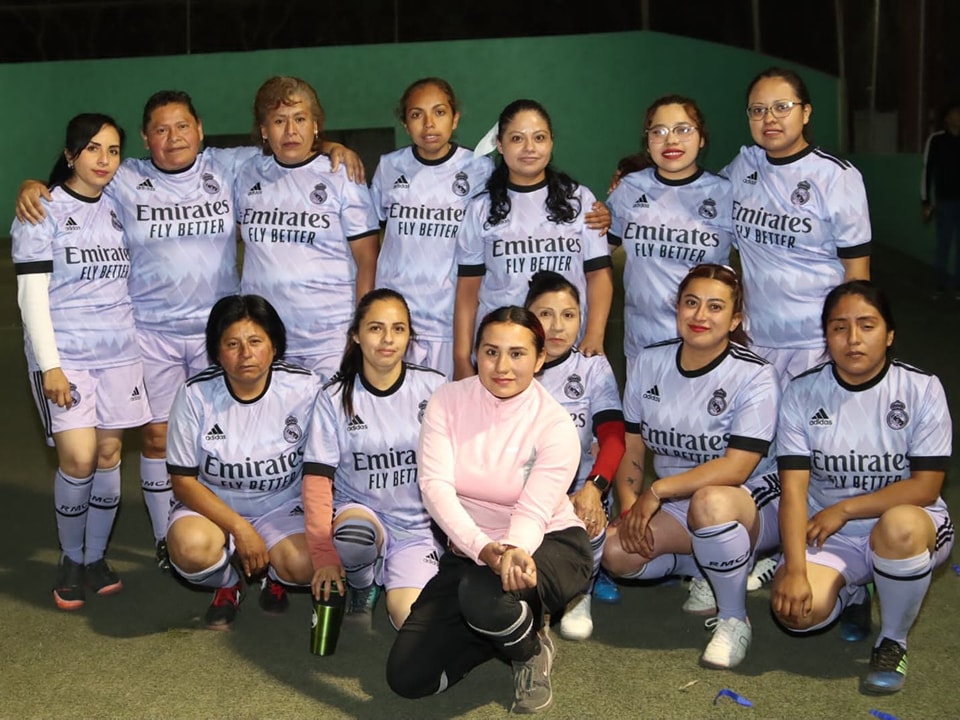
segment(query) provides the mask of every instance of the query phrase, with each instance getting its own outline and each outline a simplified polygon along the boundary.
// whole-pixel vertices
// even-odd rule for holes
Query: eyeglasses
[[[805,103],[798,101],[779,100],[769,106],[765,106],[760,104],[751,105],[746,108],[746,114],[751,121],[759,121],[764,119],[769,111],[775,118],[781,119],[786,117],[791,113],[793,108],[797,106],[801,106]]]
[[[653,144],[657,144],[665,142],[669,135],[674,132],[680,142],[684,142],[692,138],[693,134],[699,129],[696,126],[688,123],[680,123],[671,128],[664,125],[657,125],[647,129],[648,141]]]

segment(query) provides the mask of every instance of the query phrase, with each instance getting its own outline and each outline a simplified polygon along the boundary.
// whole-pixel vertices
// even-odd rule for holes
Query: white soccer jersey
[[[13,262],[17,275],[50,273],[49,294],[50,313],[58,351],[64,367],[79,369],[100,369],[131,364],[140,360],[127,281],[130,270],[130,253],[124,242],[124,229],[114,202],[105,196],[95,199],[81,197],[63,185],[51,190],[52,202],[43,201],[46,213],[44,220],[36,225],[14,221],[11,229]],[[29,369],[38,369],[29,337],[25,334],[25,347]]]
[[[644,442],[654,455],[654,468],[658,478],[680,473],[723,455],[728,447],[760,453],[761,459],[750,480],[776,474],[776,459],[771,447],[776,435],[780,393],[779,381],[773,366],[742,346],[732,342],[724,353],[700,370],[688,372],[680,368],[681,339],[675,339],[644,348],[639,355],[633,373],[628,377],[624,398],[624,413],[627,432],[641,435]]]
[[[170,413],[167,440],[167,469],[170,474],[195,477],[236,512],[246,518],[261,516],[301,496],[304,453],[314,406],[320,387],[320,380],[306,369],[275,360],[265,392],[256,400],[244,401],[235,398],[229,389],[223,368],[213,366],[190,379],[179,389]]]
[[[583,318],[587,315],[586,272],[612,266],[606,240],[598,231],[589,229],[584,222],[584,214],[592,209],[596,197],[585,186],[579,186],[574,195],[580,202],[580,213],[572,223],[557,223],[547,220],[547,187],[545,182],[529,187],[509,186],[510,212],[502,223],[491,227],[487,220],[490,204],[489,194],[485,193],[474,198],[468,206],[458,241],[458,276],[482,276],[477,317],[477,323],[488,313],[500,306],[511,305],[522,306],[528,291],[529,280],[538,270],[552,270],[562,275],[579,289]]]
[[[202,335],[211,307],[219,298],[239,292],[236,246],[236,216],[234,212],[234,181],[239,163],[258,152],[257,148],[208,149],[200,153],[189,168],[175,172],[160,171],[150,159],[126,159],[105,192],[117,200],[131,256],[130,291],[137,327],[183,335]]]
[[[342,389],[336,378],[326,384],[317,401],[310,439],[306,451],[307,473],[333,477],[334,505],[339,507],[347,503],[359,503],[373,510],[395,538],[399,534],[430,532],[430,517],[422,502],[418,481],[417,452],[421,422],[428,400],[436,388],[445,382],[445,376],[433,370],[405,363],[400,377],[392,388],[381,391],[367,384],[361,374],[357,377],[353,392],[353,414],[348,418],[342,406]]]
[[[270,301],[284,320],[288,335],[289,355],[308,357],[323,354],[316,345],[318,336],[336,337],[343,342],[355,307],[356,267],[349,244],[353,240],[378,232],[378,220],[367,187],[348,180],[344,166],[332,173],[329,158],[320,154],[296,166],[281,165],[273,157],[257,156],[241,166],[236,185],[236,205],[244,246],[244,259],[241,285],[243,292],[259,294]]]
[[[573,479],[574,484],[585,479],[592,468],[595,461],[591,449],[597,426],[605,422],[624,420],[617,382],[609,362],[602,356],[585,357],[575,347],[565,357],[545,363],[538,380],[571,416],[580,438],[581,458],[577,477]]]
[[[810,516],[845,499],[876,491],[910,476],[912,470],[947,470],[952,450],[952,425],[944,390],[938,378],[894,359],[876,378],[860,386],[850,386],[837,377],[833,362],[818,366],[795,378],[789,385],[784,395],[777,446],[780,469],[810,470],[808,509]],[[839,532],[844,535],[861,536],[869,534],[877,518],[849,520]],[[933,507],[946,508],[943,500],[938,498]]]
[[[411,146],[381,156],[371,187],[371,194],[384,230],[383,243],[377,266],[376,287],[389,287],[403,294],[410,308],[413,324],[418,336],[428,340],[452,341],[454,303],[456,287],[456,243],[468,200],[483,189],[494,165],[486,156],[475,158],[472,151],[453,144],[450,151],[442,160],[430,161],[420,158]]]
[[[756,344],[763,347],[814,348],[824,345],[819,321],[823,300],[830,289],[844,281],[842,260],[870,255],[871,228],[865,190],[860,173],[849,163],[812,146],[789,158],[771,159],[760,146],[743,147],[722,173],[732,182],[735,241],[742,263],[748,333]]]
[[[733,239],[731,186],[728,180],[701,170],[691,177],[680,181],[671,181],[658,176],[654,167],[626,175],[608,199],[612,220],[608,237],[611,244],[622,245],[625,252],[624,286],[625,290],[624,326],[624,350],[627,358],[635,358],[644,346],[677,337],[676,302],[677,288],[690,269],[701,263],[728,264]]]

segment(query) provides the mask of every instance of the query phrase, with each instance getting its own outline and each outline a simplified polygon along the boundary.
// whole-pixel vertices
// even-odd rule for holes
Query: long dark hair
[[[548,221],[559,223],[571,223],[580,215],[581,203],[575,194],[579,186],[569,175],[555,169],[548,163],[545,170],[548,193],[546,203]],[[490,208],[487,221],[490,225],[496,225],[504,221],[511,211],[511,203],[508,195],[509,177],[509,169],[501,157],[486,184],[486,188],[490,196]],[[538,113],[545,121],[552,137],[552,122],[545,108],[536,101],[528,99],[518,99],[507,105],[499,116],[497,137],[502,140],[506,127],[519,112],[530,111]]]
[[[356,380],[363,368],[363,358],[362,349],[354,337],[359,334],[360,327],[372,304],[380,300],[395,300],[401,303],[406,311],[410,340],[414,340],[415,336],[408,305],[403,295],[389,288],[379,288],[366,293],[359,302],[348,330],[345,348],[337,374],[331,380],[331,384],[339,384],[341,391],[341,405],[348,418],[353,416],[353,397]]]
[[[746,347],[751,341],[744,328],[744,305],[743,286],[736,272],[728,266],[709,263],[705,263],[696,266],[689,271],[678,287],[677,300],[678,305],[686,288],[692,280],[701,278],[716,280],[727,286],[731,292],[733,304],[733,314],[741,314],[741,321],[736,328],[729,333],[729,339]]]
[[[50,173],[47,185],[51,188],[57,185],[61,185],[73,175],[72,165],[74,158],[81,153],[95,135],[105,126],[113,127],[118,133],[121,152],[124,144],[125,133],[112,117],[101,113],[83,113],[75,116],[68,122],[65,135],[64,152],[61,152]]]

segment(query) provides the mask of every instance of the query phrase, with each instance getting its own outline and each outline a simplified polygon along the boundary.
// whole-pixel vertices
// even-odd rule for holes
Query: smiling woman
[[[553,697],[550,677],[555,645],[545,625],[545,613],[557,613],[588,584],[591,561],[589,540],[565,493],[579,463],[579,443],[568,414],[533,377],[545,361],[543,328],[531,312],[521,307],[501,307],[483,318],[476,339],[479,375],[439,387],[426,408],[420,440],[420,487],[427,510],[449,538],[449,548],[440,560],[438,573],[425,587],[396,639],[388,660],[387,680],[395,692],[409,698],[438,693],[462,679],[472,668],[497,656],[512,660],[515,681],[514,712],[537,712],[551,705]]]

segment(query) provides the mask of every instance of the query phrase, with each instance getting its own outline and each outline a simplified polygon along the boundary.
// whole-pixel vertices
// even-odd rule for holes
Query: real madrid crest
[[[717,217],[716,201],[711,198],[706,198],[701,204],[698,210],[698,214],[705,219],[713,219]]]
[[[727,406],[726,399],[726,392],[722,389],[716,389],[707,404],[707,411],[712,416],[717,416],[724,412]]]
[[[425,412],[428,402],[427,400],[422,400],[418,406],[419,409],[417,417],[418,423],[422,424]]]
[[[300,440],[303,434],[303,432],[298,423],[298,420],[292,416],[288,416],[285,421],[285,426],[283,430],[283,436],[286,441],[290,443],[294,443]]]
[[[328,197],[326,184],[318,183],[310,194],[310,200],[315,204],[323,204]]]
[[[796,205],[804,205],[810,200],[810,182],[803,180],[798,182],[797,186],[791,195],[791,202]]]
[[[565,396],[573,400],[580,399],[584,393],[584,387],[582,383],[582,379],[576,374],[571,374],[567,379],[563,389]]]
[[[220,191],[220,187],[213,175],[209,173],[204,173],[202,176],[202,187],[205,192],[209,194],[215,194]]]
[[[73,408],[79,405],[81,401],[81,395],[78,390],[76,385],[72,383],[69,383],[69,389],[72,405]]]
[[[111,220],[111,224],[113,228],[119,231],[123,231],[123,227],[115,212],[116,211],[111,210],[110,213]]]
[[[470,186],[467,174],[462,171],[456,173],[455,178],[452,185],[452,189],[455,194],[462,197],[466,196],[470,190]]]
[[[905,409],[905,404],[901,401],[897,400],[890,404],[890,410],[887,414],[885,419],[886,423],[891,429],[900,430],[904,428],[909,422],[909,415]]]

